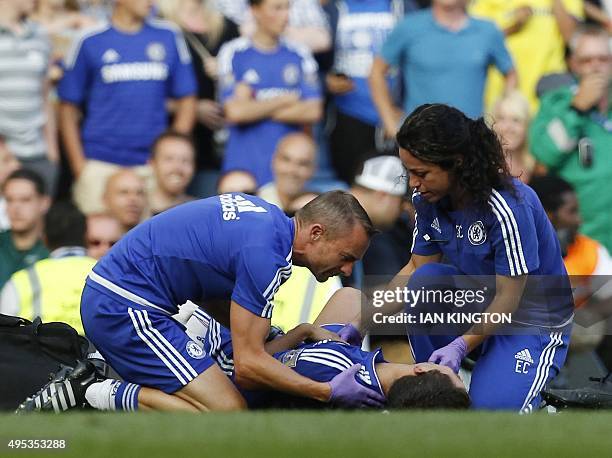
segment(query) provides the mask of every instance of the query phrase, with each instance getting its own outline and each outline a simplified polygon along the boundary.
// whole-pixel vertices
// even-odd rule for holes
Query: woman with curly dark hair
[[[527,413],[539,406],[541,388],[557,374],[565,359],[573,314],[573,300],[558,241],[546,214],[533,190],[510,175],[499,140],[483,119],[471,120],[457,109],[441,104],[427,104],[419,107],[405,120],[396,136],[400,157],[408,174],[416,216],[411,260],[392,282],[391,288],[407,286],[407,291],[421,295],[404,305],[410,317],[408,332],[416,362],[429,361],[446,365],[457,371],[464,357],[473,350],[479,357],[471,378],[470,394],[475,408],[510,409]]]

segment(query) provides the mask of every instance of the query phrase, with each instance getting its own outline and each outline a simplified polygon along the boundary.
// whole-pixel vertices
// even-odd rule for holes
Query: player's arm
[[[295,348],[305,341],[309,341],[332,340],[341,341],[340,337],[336,334],[319,326],[308,323],[302,323],[297,326],[286,333],[264,344],[264,346],[267,353],[272,355],[279,352]]]
[[[279,362],[266,352],[264,345],[265,340],[269,332],[270,320],[255,315],[232,300],[230,313],[232,340],[234,351],[235,379],[239,386],[246,388],[258,388],[265,387],[326,402],[331,398],[331,388],[329,384],[317,382],[302,376]]]
[[[79,176],[85,164],[85,157],[79,129],[79,124],[81,117],[81,111],[78,106],[70,102],[60,102],[59,113],[59,122],[60,132],[66,152],[70,168],[75,177]]]
[[[527,281],[528,275],[512,276],[496,275],[496,294],[488,308],[487,308],[484,313],[500,314],[513,313],[518,307]],[[483,342],[486,337],[493,334],[498,325],[488,322],[473,326],[463,337],[467,345],[467,352],[471,351]]]
[[[272,118],[276,121],[291,124],[307,124],[314,123],[320,120],[323,112],[322,103],[321,99],[312,99],[308,100],[301,100],[284,107],[278,109],[273,113]]]
[[[253,96],[251,87],[245,83],[238,83],[235,88],[233,95],[224,104],[225,115],[228,122],[236,124],[249,123],[257,121],[271,117],[277,110],[287,107],[297,102],[299,97],[297,94],[291,93],[281,95],[264,100],[256,100]]]
[[[398,130],[398,125],[403,115],[402,110],[394,105],[393,101],[386,79],[386,75],[391,66],[380,56],[376,56],[373,62],[368,80],[370,87],[372,98],[378,112],[382,120],[386,135],[392,139]]]
[[[172,129],[177,132],[189,134],[192,130],[196,120],[197,97],[190,95],[175,100],[173,105],[174,109],[174,119],[172,125]]]

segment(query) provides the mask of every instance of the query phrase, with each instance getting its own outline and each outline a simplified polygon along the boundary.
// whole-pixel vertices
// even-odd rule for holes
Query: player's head
[[[253,16],[257,25],[258,30],[270,36],[277,38],[282,34],[287,26],[289,19],[289,0],[249,0]]]
[[[109,214],[99,213],[87,215],[87,229],[86,238],[88,255],[98,260],[107,253],[114,244],[118,242],[124,232],[120,222],[114,217]]]
[[[538,196],[550,220],[558,234],[561,242],[573,243],[577,234],[582,221],[580,216],[577,196],[572,186],[566,181],[559,177],[551,175],[539,177],[534,177],[529,184],[534,190]]]
[[[6,200],[7,214],[10,222],[11,230],[15,233],[25,234],[42,229],[44,217],[50,205],[51,201],[45,190],[44,182],[41,176],[34,172],[26,169],[19,169],[9,175],[3,185],[2,192]]]
[[[365,210],[351,194],[341,191],[331,191],[318,196],[296,212],[295,216],[297,231],[294,243],[294,262],[298,265],[308,267],[320,283],[332,276],[339,275],[349,276],[356,261],[362,258],[369,245],[370,237],[377,232]]]
[[[110,177],[106,184],[104,195],[104,202],[109,213],[116,217],[127,231],[137,225],[143,217],[145,209],[147,205],[147,197],[144,179],[131,169],[121,169]]]
[[[428,363],[421,363],[414,366],[414,375],[404,375],[398,378],[391,386],[387,395],[387,406],[391,409],[466,409],[470,407],[471,401],[463,383],[457,375],[449,367]]]
[[[274,174],[275,184],[279,192],[288,198],[293,199],[302,193],[307,182],[312,176],[315,170],[316,147],[314,142],[311,137],[301,132],[295,132],[287,135],[278,142],[275,153],[273,158],[272,167]]]
[[[153,0],[115,0],[115,10],[120,9],[130,15],[137,19],[142,20],[146,19],[149,15],[151,11],[153,4]]]
[[[71,202],[67,201],[58,201],[53,204],[46,215],[45,220],[45,238],[47,247],[52,250],[62,247],[85,247],[86,219],[85,215]]]
[[[448,195],[459,196],[479,206],[485,206],[493,188],[497,189],[511,186],[511,178],[500,141],[495,133],[488,127],[483,119],[473,120],[465,116],[461,111],[443,104],[426,104],[418,107],[407,117],[396,136],[396,140],[400,147],[400,157],[409,175],[409,186],[420,192],[424,199],[430,202],[436,202]]]
[[[151,165],[155,174],[157,186],[164,194],[172,196],[179,196],[184,194],[193,176],[195,169],[195,151],[191,138],[187,135],[176,132],[168,131],[157,138],[152,148]]]
[[[569,65],[573,73],[580,79],[590,75],[598,74],[609,81],[612,74],[612,55],[608,32],[599,26],[589,25],[580,25],[574,33],[569,43],[570,53]]]

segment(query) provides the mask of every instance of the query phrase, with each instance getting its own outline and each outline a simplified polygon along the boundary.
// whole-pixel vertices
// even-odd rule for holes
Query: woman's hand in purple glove
[[[436,350],[432,353],[428,361],[428,362],[437,364],[444,365],[450,368],[456,373],[458,373],[461,362],[465,357],[467,353],[467,344],[463,337],[460,336],[444,347]]]
[[[343,340],[351,345],[361,347],[362,343],[362,337],[359,331],[356,327],[349,323],[342,328],[338,331],[338,336]]]
[[[356,364],[335,376],[329,383],[331,390],[331,394],[329,402],[345,407],[359,408],[362,407],[383,407],[386,401],[385,397],[359,383],[355,377],[361,368],[361,364]]]

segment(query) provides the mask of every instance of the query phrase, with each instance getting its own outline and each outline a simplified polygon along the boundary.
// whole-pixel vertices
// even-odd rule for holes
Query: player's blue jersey
[[[356,364],[361,364],[361,368],[356,377],[357,381],[364,386],[371,389],[384,396],[383,390],[376,369],[376,364],[385,362],[380,348],[370,352],[362,350],[358,347],[342,342],[325,340],[320,342],[303,343],[292,349],[280,352],[273,355],[280,362],[306,377],[319,382],[328,382],[341,372]],[[208,329],[207,335],[202,339],[202,344],[206,350],[216,361],[224,372],[230,377],[234,376],[233,350],[230,330],[221,325],[201,310],[196,310],[195,315]],[[258,390],[242,390],[248,401],[263,407],[271,394],[267,392],[263,393]],[[338,332],[343,325],[335,324],[322,326],[333,332]]]
[[[167,98],[179,98],[195,94],[197,89],[188,49],[178,28],[164,21],[149,20],[135,33],[125,33],[106,23],[86,31],[75,42],[65,60],[65,72],[57,90],[60,99],[84,107],[85,113],[82,129],[82,141],[86,157],[127,166],[145,164],[150,155],[150,149],[155,139],[169,126],[166,105]]]
[[[328,382],[341,372],[356,364],[361,364],[361,368],[356,377],[357,381],[364,386],[384,396],[382,387],[376,371],[376,364],[385,362],[380,348],[370,352],[363,351],[358,347],[342,342],[325,340],[313,343],[305,343],[294,349],[278,353],[273,356],[280,362],[306,377],[319,382]]]
[[[232,300],[258,316],[270,318],[273,306],[272,299],[278,288],[291,274],[292,245],[294,237],[294,222],[277,207],[253,196],[231,193],[187,203],[164,212],[139,225],[126,234],[95,266],[87,281],[88,285],[106,293],[110,291],[136,303],[160,308],[172,314],[177,312],[178,306],[190,300],[196,303],[205,303],[211,300]]]
[[[298,94],[302,100],[320,98],[320,90],[317,73],[317,65],[308,50],[300,46],[281,41],[275,50],[263,51],[256,48],[249,38],[238,38],[224,45],[218,54],[221,91],[220,97],[222,104],[233,95],[237,84],[242,83],[250,86],[254,100],[266,100],[283,94],[294,93]],[[279,122],[269,118],[250,123],[231,125],[224,158],[223,171],[240,169],[253,173],[259,187],[272,180],[271,160],[278,141],[287,134],[298,130],[300,126]]]
[[[425,256],[442,253],[448,263],[453,265],[464,274],[472,276],[512,276],[529,275],[533,281],[528,280],[526,291],[518,311],[513,314],[513,321],[532,324],[560,325],[567,322],[573,314],[573,297],[556,234],[534,190],[514,178],[515,194],[508,190],[494,190],[489,198],[487,211],[470,208],[462,210],[452,210],[448,197],[432,204],[428,202],[417,192],[413,193],[413,202],[416,212],[416,217],[412,253]]]

